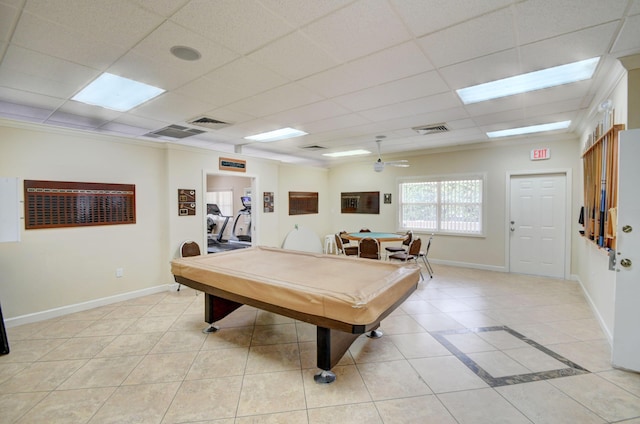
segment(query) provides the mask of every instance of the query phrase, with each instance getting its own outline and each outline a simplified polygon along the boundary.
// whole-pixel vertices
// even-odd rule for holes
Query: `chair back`
[[[412,230],[408,230],[406,234],[406,238],[403,240],[402,245],[408,246],[410,245],[412,240],[413,240],[413,232]]]
[[[365,237],[360,240],[359,245],[359,257],[363,258],[376,259],[380,259],[380,247],[379,243],[376,239],[369,237]]]
[[[344,230],[343,230],[338,233],[341,239],[342,244],[349,244],[350,242],[350,240],[342,236],[343,234],[347,234],[348,233]]]
[[[421,245],[421,240],[419,237],[415,238],[414,238],[409,246],[408,255],[417,257],[420,253]]]
[[[367,228],[361,228],[359,232],[363,233],[367,232],[371,232],[371,230]]]
[[[430,239],[429,237],[428,241],[425,251],[425,255],[428,255],[430,247],[433,237],[434,236],[430,236]]]
[[[180,253],[181,257],[199,256],[201,253],[199,245],[194,241],[189,240],[184,242],[183,242],[180,248]]]

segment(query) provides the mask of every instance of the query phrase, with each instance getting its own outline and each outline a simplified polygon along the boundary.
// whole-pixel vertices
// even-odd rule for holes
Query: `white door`
[[[509,252],[509,272],[546,276],[564,279],[565,271],[566,178],[564,174],[543,174],[535,175],[512,176],[510,181]]]
[[[619,178],[616,258],[617,262],[613,340],[612,353],[612,364],[617,367],[636,371],[640,371],[640,332],[638,328],[640,324],[640,254],[640,201],[638,185],[640,178],[640,168],[636,162],[640,155],[640,130],[620,131],[619,150]]]

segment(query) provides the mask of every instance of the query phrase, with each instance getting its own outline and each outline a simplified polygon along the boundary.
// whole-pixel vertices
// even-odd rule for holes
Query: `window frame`
[[[424,233],[463,237],[486,237],[487,209],[487,173],[465,173],[463,174],[446,174],[406,177],[399,177],[397,180],[397,190],[398,206],[396,210],[398,231],[404,232],[409,230],[419,233]],[[479,232],[464,232],[445,230],[441,230],[441,204],[439,185],[444,182],[459,181],[463,180],[480,180],[481,184],[480,223],[481,228]],[[405,204],[402,194],[402,185],[408,183],[434,183],[438,183],[438,191],[436,203],[436,229],[418,228],[403,225],[403,207]]]

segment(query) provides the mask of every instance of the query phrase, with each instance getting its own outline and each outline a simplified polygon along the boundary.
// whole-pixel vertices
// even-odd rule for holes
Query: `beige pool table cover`
[[[172,260],[171,265],[172,273],[222,290],[300,312],[324,317],[348,323],[365,325],[375,322],[378,317],[409,291],[414,289],[419,279],[418,266],[344,256],[319,254],[265,247],[251,247],[243,249]]]

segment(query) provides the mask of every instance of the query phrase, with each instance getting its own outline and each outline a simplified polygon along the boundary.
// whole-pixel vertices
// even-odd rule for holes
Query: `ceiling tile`
[[[7,101],[28,106],[46,109],[52,111],[61,106],[66,101],[63,99],[19,90],[11,89],[13,88],[0,87],[0,98]]]
[[[171,66],[164,65],[161,61],[157,61],[130,51],[106,70],[110,73],[158,87],[167,90],[175,89],[190,81],[198,76],[198,72],[188,69],[181,70]]]
[[[32,106],[28,106],[23,104],[7,102],[8,101],[0,101],[0,115],[10,119],[27,119],[32,122],[43,122],[51,115],[52,111],[51,109],[45,109]]]
[[[295,80],[314,74],[338,65],[338,62],[318,46],[309,40],[303,33],[296,31],[285,36],[273,42],[249,55],[248,58],[258,63],[261,63],[269,68],[290,79]]]
[[[143,37],[159,25],[163,21],[162,17],[138,6],[127,0],[111,0],[107,2],[79,0],[58,0],[54,2],[47,0],[29,0],[25,5],[25,11],[68,28],[82,34],[91,39],[104,40],[109,40],[109,43],[126,48],[131,48]]]
[[[255,116],[260,117],[316,102],[323,99],[319,96],[314,94],[299,84],[291,83],[268,91],[230,105],[229,108],[235,110]]]
[[[389,105],[382,106],[378,108],[370,109],[358,112],[363,116],[371,120],[376,121],[391,119],[419,114],[432,112],[438,110],[447,109],[461,106],[460,100],[449,92],[444,93]]]
[[[487,0],[479,1],[457,0],[447,0],[445,8],[442,1],[438,0],[391,0],[394,6],[415,36],[419,37],[445,28],[509,5],[515,2],[513,0]]]
[[[382,106],[385,104],[392,104],[447,91],[447,86],[436,72],[427,72],[422,74],[395,81],[385,84],[335,98],[335,101],[353,111],[366,110]]]
[[[190,28],[207,38],[218,42],[237,53],[246,54],[292,31],[293,27],[257,2],[250,0],[225,0],[213,2],[208,0],[193,0],[188,3],[174,15],[171,19],[184,27]]]
[[[154,12],[164,17],[169,17],[186,4],[190,0],[134,0],[134,2],[139,4],[146,9]]]
[[[265,118],[283,124],[279,126],[288,126],[316,121],[347,114],[350,112],[347,109],[329,100],[325,100],[297,108],[291,111],[280,112]]]
[[[246,94],[240,92],[235,86],[227,84],[223,81],[203,77],[190,82],[184,85],[174,92],[192,97],[201,101],[210,103],[215,108],[230,104],[246,97]]]
[[[298,26],[302,26],[312,21],[324,16],[353,2],[353,0],[328,0],[305,2],[297,0],[259,0],[263,5],[284,19],[292,25]]]
[[[230,85],[239,93],[244,97],[261,93],[274,88],[285,84],[289,82],[286,78],[267,68],[258,63],[252,61],[245,58],[241,58],[215,70],[207,74],[205,78],[216,81],[219,84],[226,84]]]
[[[10,46],[6,53],[0,69],[0,85],[39,94],[55,97],[66,98],[71,96],[95,77],[97,73],[91,69],[60,59],[55,58],[18,47]]]
[[[552,0],[529,0],[524,2],[517,3],[514,8],[515,12],[515,22],[520,42],[526,44],[564,34],[584,28],[597,25],[621,18],[628,3],[627,1],[575,0],[566,0],[562,1]]]
[[[239,56],[230,50],[172,22],[168,21],[161,25],[134,47],[133,52],[152,59],[166,66],[171,66],[183,72],[187,72],[191,74],[202,75],[235,59]],[[184,46],[193,48],[199,51],[201,58],[195,61],[187,61],[179,59],[172,54],[170,49],[175,46]]]
[[[131,114],[167,122],[182,122],[198,116],[202,110],[212,109],[211,105],[207,103],[197,101],[192,98],[187,97],[175,93],[167,92],[133,109]]]
[[[522,67],[518,50],[514,48],[445,67],[440,69],[440,73],[449,86],[454,90],[517,75],[522,73]]]
[[[618,21],[601,25],[523,46],[520,49],[522,62],[528,64],[522,72],[529,72],[569,63],[594,57],[598,57],[606,54],[612,39],[614,38],[619,25]]]
[[[103,42],[92,36],[41,18],[24,12],[14,34],[13,41],[16,45],[75,63],[82,63],[98,70],[106,69],[111,63],[126,52],[128,48]]]
[[[437,67],[442,67],[515,47],[516,41],[512,22],[513,18],[510,9],[503,9],[480,17],[474,20],[463,23],[426,36],[419,39],[420,46]]]
[[[330,119],[325,119],[307,123],[305,123],[303,127],[306,132],[313,133],[319,133],[329,131],[334,131],[339,129],[352,127],[364,124],[369,123],[367,119],[358,114],[350,114],[338,116]]]
[[[638,40],[640,40],[640,15],[636,15],[631,17],[626,18],[619,36],[612,48],[612,52],[614,52],[623,55],[629,55],[633,53],[640,53],[640,49],[638,45]],[[636,3],[640,5],[640,2]]]
[[[11,30],[13,29],[15,20],[16,20],[19,14],[19,10],[17,8],[4,4],[0,3],[0,42],[10,41],[11,35]]]
[[[426,57],[415,41],[412,41],[385,49],[365,57],[356,60],[345,65],[343,69],[351,75],[358,75],[361,81],[359,85],[362,88],[369,87],[402,78],[423,73],[434,69],[433,66]],[[357,87],[350,91],[357,91]],[[402,67],[397,65],[402,63]]]
[[[360,0],[332,14],[310,24],[302,29],[312,40],[321,46],[340,61],[347,61],[370,54],[377,50],[383,49],[409,40],[411,36],[400,20],[396,18],[394,13],[386,0]]]

